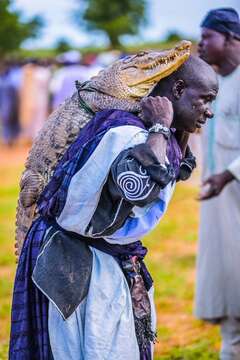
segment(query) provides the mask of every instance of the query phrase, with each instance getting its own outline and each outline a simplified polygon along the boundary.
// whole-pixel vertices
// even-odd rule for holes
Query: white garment
[[[65,205],[60,215],[57,219],[57,223],[66,230],[75,232],[82,235],[92,237],[86,229],[96,209],[101,193],[103,187],[107,179],[112,164],[121,151],[146,141],[148,135],[147,131],[135,126],[129,125],[120,126],[110,129],[103,137],[91,156],[81,169],[72,177],[68,190]]]
[[[112,234],[104,237],[104,239],[113,244],[125,244],[130,243],[142,238],[146,235],[156,227],[166,211],[175,188],[175,184],[170,183],[163,189],[161,189],[158,199],[153,202],[147,206],[143,207],[134,206],[130,215],[125,221],[123,226]]]
[[[88,296],[82,302],[71,316],[65,321],[54,305],[50,301],[49,306],[49,333],[52,352],[55,360],[129,360],[139,360],[139,350],[136,337],[130,292],[127,282],[123,273],[115,259],[111,256],[91,247],[93,255],[93,266]],[[149,297],[151,302],[152,326],[154,331],[156,328],[156,317],[153,302],[153,290],[151,289],[149,293]]]
[[[60,215],[57,219],[57,223],[66,230],[74,232],[85,236],[94,237],[88,227],[89,222],[95,212],[101,193],[103,187],[107,179],[108,174],[112,164],[121,151],[129,148],[146,141],[148,135],[147,131],[135,126],[126,125],[116,127],[111,129],[105,134],[97,147],[86,163],[72,178],[69,186],[65,205]],[[135,206],[133,210],[135,217],[130,217],[125,222],[125,229],[121,229],[112,235],[104,238],[109,242],[120,244],[129,244],[141,238],[156,226],[165,212],[172,196],[175,184],[169,184],[165,189],[161,190],[158,200],[143,208]],[[155,212],[150,215],[150,211]]]
[[[51,74],[50,68],[34,64],[28,64],[23,67],[23,77],[21,86],[20,99],[20,118],[22,131],[22,135],[23,139],[31,140],[35,138],[42,127],[48,116],[49,99],[49,95],[48,91]]]
[[[203,319],[212,319],[226,317],[240,318],[240,278],[239,274],[240,252],[240,183],[232,180],[223,190],[219,196],[201,203],[201,210],[199,244],[197,267],[196,310],[196,315]],[[228,169],[239,176],[240,142],[240,65],[233,73],[225,77],[219,77],[220,88],[215,104],[215,115],[203,130],[203,175],[204,179],[212,174],[221,172]]]
[[[88,80],[93,76],[96,76],[102,68],[98,67],[90,66],[77,65],[73,65],[65,66],[55,71],[52,80],[50,84],[50,90],[53,95],[53,104],[52,102],[53,109],[56,109],[60,104],[64,102],[65,99],[71,96],[76,90],[75,81],[77,80],[81,82],[84,82]]]
[[[228,167],[228,169],[234,176],[239,182],[240,180],[240,156],[234,160]]]
[[[240,321],[239,319],[231,318],[227,318],[221,321],[221,327],[222,345],[221,349],[220,358],[222,360],[240,360]]]

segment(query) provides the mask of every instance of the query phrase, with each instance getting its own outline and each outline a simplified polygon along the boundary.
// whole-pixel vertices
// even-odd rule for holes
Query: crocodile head
[[[89,85],[93,87],[101,92],[119,99],[130,99],[139,100],[143,97],[148,95],[159,81],[163,78],[168,76],[182,65],[188,58],[190,56],[191,42],[184,40],[171,49],[158,52],[154,51],[143,51],[136,54],[117,61],[107,68],[103,70],[96,76],[91,79]]]

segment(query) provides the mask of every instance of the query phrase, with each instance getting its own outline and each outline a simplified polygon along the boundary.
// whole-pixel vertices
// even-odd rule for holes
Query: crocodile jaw
[[[130,64],[122,68],[121,82],[125,84],[128,88],[127,92],[129,97],[137,98],[141,98],[148,95],[152,90],[157,83],[163,78],[168,76],[175,71],[187,60],[190,55],[191,46],[191,42],[187,41],[181,41],[175,48],[168,50],[160,52],[150,52],[148,55],[148,63],[141,62],[132,66]]]
[[[163,78],[169,75],[180,67],[188,58],[190,56],[191,42],[183,40],[172,49],[157,52],[155,51],[144,51],[117,61],[107,68],[99,72],[97,76],[92,77],[88,83],[89,86],[99,92],[121,100],[126,99],[130,101],[137,102],[143,97],[148,95],[159,81]]]

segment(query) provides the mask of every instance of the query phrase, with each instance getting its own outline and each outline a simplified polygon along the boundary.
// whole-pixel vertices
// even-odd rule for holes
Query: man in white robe
[[[207,65],[197,59],[193,58],[183,66],[183,72],[179,71],[159,83],[153,91],[153,95],[142,101],[142,107],[145,119],[153,124],[154,133],[139,130],[135,135],[130,133],[135,129],[124,130],[120,127],[114,132],[117,142],[111,143],[112,135],[107,139],[107,133],[82,169],[73,178],[68,189],[67,201],[62,212],[57,221],[61,228],[87,236],[99,236],[105,233],[103,229],[103,220],[110,217],[104,215],[108,208],[107,204],[112,194],[121,193],[121,199],[116,214],[112,205],[113,220],[107,229],[109,233],[103,237],[108,243],[122,245],[130,244],[140,238],[157,225],[166,210],[174,189],[174,182],[169,181],[167,185],[159,191],[143,165],[137,171],[132,158],[122,152],[111,167],[111,171],[113,179],[113,188],[106,182],[99,201],[99,192],[102,187],[100,177],[105,177],[111,162],[111,157],[114,152],[119,151],[118,147],[133,149],[139,144],[150,147],[161,165],[166,163],[166,138],[162,129],[162,125],[168,128],[172,126],[183,133],[182,139],[183,153],[190,133],[201,127],[207,119],[212,117],[211,107],[211,101],[215,99],[218,88],[215,75]],[[71,359],[76,360],[100,360],[104,359],[115,360],[125,359],[138,360],[143,359],[139,351],[134,325],[134,317],[131,308],[131,297],[127,282],[117,263],[111,256],[91,247],[93,255],[93,265],[88,295],[79,305],[71,316],[66,321],[52,300],[49,306],[49,336],[54,359],[59,360]],[[121,215],[125,200],[130,204],[134,204],[132,213],[116,231],[110,230]],[[148,293],[150,302],[152,328],[154,332],[156,321],[153,300],[153,288]],[[135,186],[140,178],[146,178],[146,186]],[[153,192],[157,191],[158,195],[154,200]],[[91,226],[86,226],[92,216]],[[96,210],[93,218],[91,207]],[[142,154],[147,154],[146,147]],[[104,198],[106,203],[100,203]],[[125,170],[120,171],[121,165]],[[103,219],[98,223],[97,218]],[[195,71],[200,67],[202,71]],[[158,176],[162,173],[158,170]],[[111,203],[117,204],[115,200]],[[103,155],[108,152],[108,156]],[[98,171],[102,167],[103,171]]]
[[[197,270],[196,309],[196,316],[207,321],[220,322],[222,339],[221,359],[226,360],[240,359],[240,278],[239,274],[240,252],[240,186],[239,182],[240,178],[240,34],[240,24],[237,12],[231,8],[211,10],[202,23],[202,37],[199,47],[200,57],[210,64],[215,66],[219,75],[219,92],[214,107],[214,118],[203,131],[203,186],[200,196],[200,200],[206,200],[201,203],[201,213]]]

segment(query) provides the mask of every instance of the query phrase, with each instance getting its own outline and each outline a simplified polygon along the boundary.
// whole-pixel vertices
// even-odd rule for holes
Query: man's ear
[[[234,39],[234,37],[232,35],[228,34],[225,35],[225,39],[224,43],[225,49],[230,50],[235,49],[235,43],[239,44],[239,40]]]
[[[178,101],[182,95],[185,89],[185,84],[184,80],[178,79],[180,80],[178,80],[174,83],[172,89],[173,95]]]

